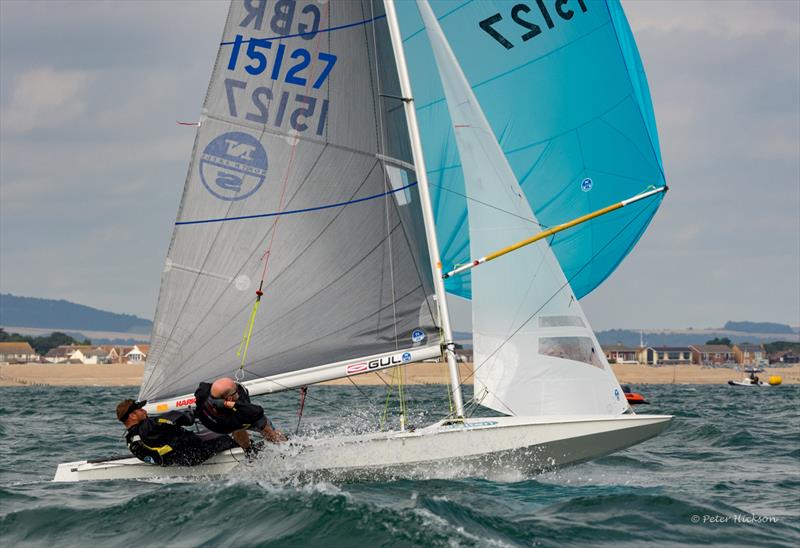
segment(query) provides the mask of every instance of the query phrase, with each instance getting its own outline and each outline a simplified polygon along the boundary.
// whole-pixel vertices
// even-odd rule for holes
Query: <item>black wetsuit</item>
[[[224,434],[229,434],[237,430],[248,429],[260,431],[268,424],[268,420],[265,416],[263,408],[250,402],[249,394],[243,386],[237,383],[238,398],[233,408],[226,408],[224,399],[211,398],[211,383],[201,383],[195,393],[196,401],[196,416],[204,426],[213,432]]]
[[[131,453],[142,461],[163,466],[179,465],[190,466],[200,464],[218,452],[239,446],[228,436],[216,436],[209,439],[205,439],[190,431],[186,430],[181,426],[191,426],[194,422],[192,416],[185,412],[173,411],[153,418],[149,417],[128,429],[125,438]]]

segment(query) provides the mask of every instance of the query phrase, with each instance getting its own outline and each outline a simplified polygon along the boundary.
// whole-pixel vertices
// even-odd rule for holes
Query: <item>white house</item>
[[[125,359],[130,363],[137,363],[146,361],[147,354],[149,351],[149,345],[141,344],[132,346],[134,347],[131,350],[124,354]]]
[[[46,362],[55,364],[68,362],[73,351],[72,347],[64,345],[56,347],[50,350],[45,354],[44,359]]]
[[[45,360],[51,363],[66,363],[97,364],[112,363],[117,355],[116,352],[112,353],[104,347],[87,345],[63,345],[50,350],[45,356]]]

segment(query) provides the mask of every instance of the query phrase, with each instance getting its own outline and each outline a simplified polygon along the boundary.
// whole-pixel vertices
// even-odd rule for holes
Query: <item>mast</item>
[[[434,285],[440,313],[440,322],[444,337],[444,349],[450,377],[450,387],[457,417],[462,418],[464,414],[463,402],[457,364],[454,351],[454,345],[442,273],[442,269],[429,191],[428,182],[411,89],[400,32],[393,0],[384,0],[387,21],[398,70],[399,81],[407,120],[412,151],[419,187],[419,191],[428,245]]]

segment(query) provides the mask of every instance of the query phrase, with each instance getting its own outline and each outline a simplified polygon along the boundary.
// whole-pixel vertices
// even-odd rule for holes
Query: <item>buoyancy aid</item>
[[[125,435],[126,442],[131,453],[142,461],[155,464],[164,464],[164,456],[186,445],[187,438],[194,435],[184,430],[181,425],[190,426],[194,421],[189,415],[179,412],[172,412],[159,417],[147,419],[129,428]]]

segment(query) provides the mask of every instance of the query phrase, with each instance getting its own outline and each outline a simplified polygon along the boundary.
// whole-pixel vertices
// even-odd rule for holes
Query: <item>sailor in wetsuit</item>
[[[273,442],[279,442],[286,441],[286,436],[278,430],[274,428],[270,420],[265,416],[263,408],[250,402],[249,394],[245,388],[230,378],[221,378],[212,383],[201,383],[195,393],[196,401],[196,416],[205,427],[214,432],[222,434],[230,434],[243,449],[250,449],[252,443],[246,429],[260,431],[266,440]]]
[[[128,428],[125,437],[131,453],[144,462],[166,466],[176,465],[191,466],[200,464],[218,452],[236,447],[236,442],[229,436],[217,436],[206,440],[182,427],[194,425],[194,420],[190,413],[179,411],[169,412],[152,419],[143,408],[147,401],[137,402],[128,398],[119,403],[116,410],[118,419]]]

